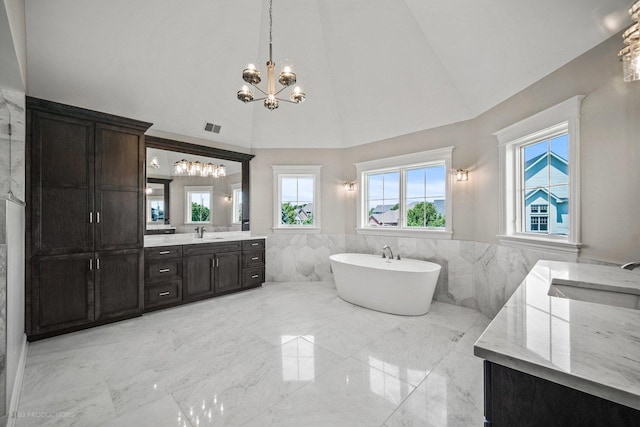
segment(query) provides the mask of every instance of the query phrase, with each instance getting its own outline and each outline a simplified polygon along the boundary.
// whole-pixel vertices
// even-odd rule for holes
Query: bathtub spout
[[[384,245],[382,249],[383,253],[383,258],[386,253],[385,251],[388,250],[390,254],[389,259],[392,260],[394,259],[394,257],[393,253],[391,249],[388,245]]]

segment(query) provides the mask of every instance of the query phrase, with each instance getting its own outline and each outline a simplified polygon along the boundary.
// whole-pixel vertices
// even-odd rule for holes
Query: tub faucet
[[[388,250],[390,254],[389,259],[392,260],[394,259],[394,257],[393,253],[391,249],[388,245],[384,245],[382,249],[383,253],[383,258],[387,257],[386,256],[386,250]]]
[[[198,238],[203,238],[204,234],[204,233],[206,230],[204,226],[200,226],[195,228],[196,236]]]
[[[622,269],[632,270],[636,268],[640,267],[640,262],[630,262],[621,266]]]

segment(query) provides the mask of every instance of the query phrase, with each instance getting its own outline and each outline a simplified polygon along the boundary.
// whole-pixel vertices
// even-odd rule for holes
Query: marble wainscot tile
[[[11,190],[15,196],[24,201],[25,193],[25,122],[25,97],[24,93],[17,92],[1,89],[2,95],[0,99],[0,142],[0,194],[6,194]],[[11,123],[11,136],[8,132],[8,124]],[[11,149],[9,149],[9,141],[11,141]]]
[[[336,235],[312,234],[279,234],[268,237],[267,241],[266,256],[268,260],[266,267],[267,281],[322,281],[331,280],[332,276],[330,271],[329,256],[334,253],[342,252],[344,245],[344,237]]]
[[[402,401],[413,391],[414,387],[376,368],[349,358],[318,377],[295,393],[251,420],[246,426],[288,426],[323,427],[378,426],[382,424]]]
[[[483,409],[483,361],[472,356],[454,353],[439,364],[384,424],[389,427],[401,426],[440,427],[477,426],[482,425],[484,420]]]
[[[240,425],[280,402],[285,398],[316,379],[331,367],[343,360],[339,356],[318,347],[306,339],[296,338],[269,352],[220,372],[204,380],[173,393],[178,403],[193,425]]]

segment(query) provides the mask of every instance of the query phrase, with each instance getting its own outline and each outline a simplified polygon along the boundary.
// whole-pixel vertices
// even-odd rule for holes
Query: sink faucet
[[[204,234],[204,233],[206,230],[204,226],[200,226],[195,228],[196,233],[196,237],[199,238],[203,238]]]
[[[393,253],[391,249],[388,245],[384,245],[382,249],[383,253],[383,258],[386,257],[386,250],[388,250],[390,254],[389,259],[392,260],[394,259]]]
[[[630,262],[621,266],[622,269],[632,270],[636,268],[640,267],[640,262]]]

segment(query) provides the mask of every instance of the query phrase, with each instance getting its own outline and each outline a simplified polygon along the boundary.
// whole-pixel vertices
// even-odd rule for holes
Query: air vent
[[[221,130],[221,125],[217,125],[206,121],[204,129],[205,131],[214,133],[219,134]]]

